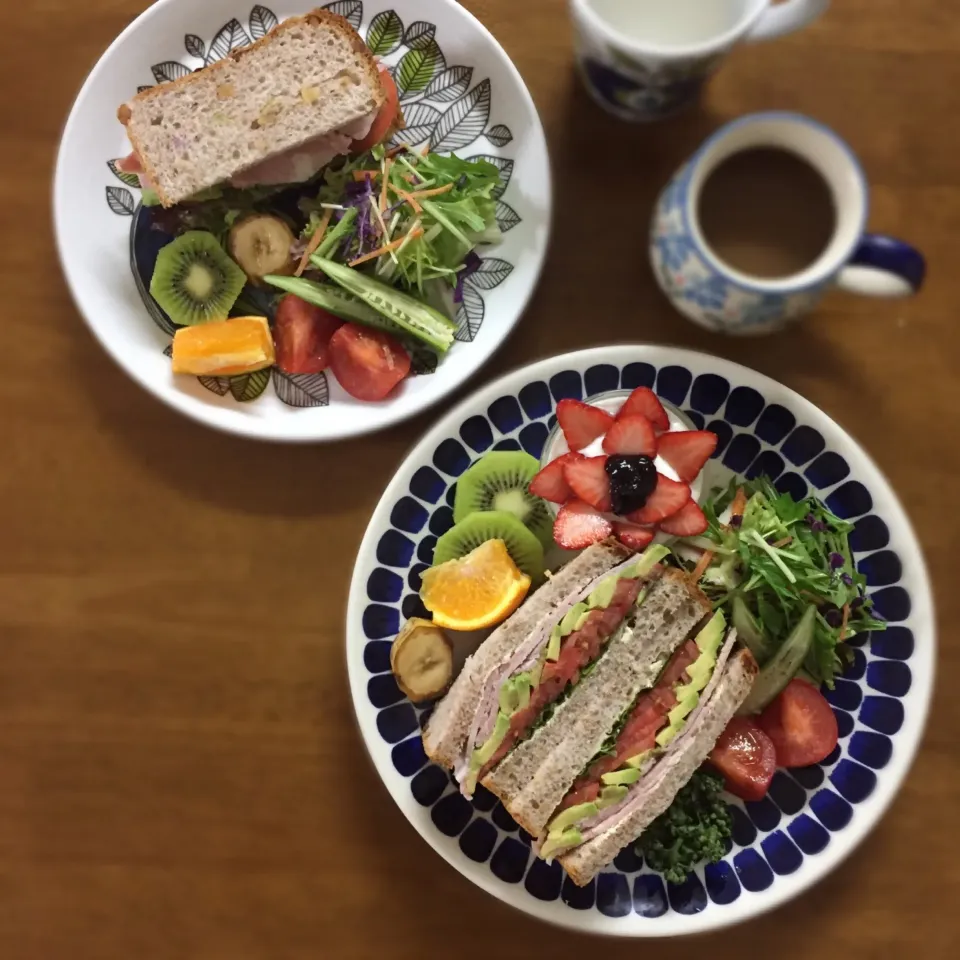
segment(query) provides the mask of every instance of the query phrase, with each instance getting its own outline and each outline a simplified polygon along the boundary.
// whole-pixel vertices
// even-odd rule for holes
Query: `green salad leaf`
[[[886,623],[871,615],[872,603],[865,595],[866,579],[855,569],[848,540],[854,525],[838,517],[813,496],[796,502],[789,493],[780,493],[767,477],[749,481],[733,481],[727,489],[713,492],[703,507],[709,526],[704,536],[688,540],[697,547],[712,549],[715,558],[705,572],[701,585],[716,607],[726,606],[739,596],[753,615],[772,651],[778,649],[812,603],[817,607],[814,641],[803,667],[816,684],[825,683],[830,689],[851,655],[845,641],[864,632],[884,629]],[[739,524],[721,522],[726,512],[741,486],[748,500]]]

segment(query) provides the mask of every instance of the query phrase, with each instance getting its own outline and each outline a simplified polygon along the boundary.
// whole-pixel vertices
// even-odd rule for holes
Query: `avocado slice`
[[[602,581],[591,593],[587,599],[587,604],[590,609],[605,608],[611,603],[617,585],[620,579],[620,575],[612,577],[609,577]]]
[[[548,827],[548,836],[553,837],[562,833],[580,821],[597,814],[600,808],[596,802],[586,802],[568,808],[554,818]]]
[[[609,785],[622,785],[627,786],[636,782],[640,779],[640,769],[630,766],[628,766],[603,775],[601,779],[604,784]]]
[[[538,682],[539,678],[539,671],[536,667],[533,671],[520,673],[504,682],[499,693],[499,703],[500,711],[509,717],[514,713],[525,708],[529,703],[531,692]]]
[[[654,753],[654,749],[649,749],[639,754],[629,758],[626,761],[626,765],[636,769],[640,769],[644,762]]]
[[[628,794],[628,787],[624,785],[607,785],[601,791],[597,804],[598,808],[602,810],[607,807],[612,806],[621,801]]]
[[[542,859],[549,859],[558,852],[580,844],[582,840],[581,832],[576,827],[572,826],[555,836],[551,833],[540,848],[539,855]]]
[[[660,543],[649,545],[633,564],[621,573],[621,577],[638,577],[646,574],[661,560],[670,554],[670,549]]]
[[[510,716],[501,711],[497,715],[494,728],[486,742],[480,747],[475,749],[472,754],[466,784],[468,790],[472,792],[476,785],[478,775],[483,766],[488,762],[504,740],[510,728]]]
[[[656,741],[659,746],[665,747],[677,736],[684,726],[686,719],[697,705],[700,693],[707,684],[716,664],[717,655],[725,634],[726,622],[721,612],[717,611],[697,635],[695,642],[701,653],[697,660],[687,668],[688,682],[673,688],[679,703],[668,713],[668,725],[657,734]]]
[[[697,647],[703,652],[716,652],[718,649],[725,633],[726,621],[722,611],[717,610],[705,626],[699,632],[695,640]]]

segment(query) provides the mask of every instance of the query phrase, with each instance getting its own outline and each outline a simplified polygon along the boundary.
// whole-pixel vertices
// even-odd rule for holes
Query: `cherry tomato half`
[[[411,362],[409,356],[398,341],[387,333],[348,322],[336,331],[330,341],[330,368],[345,391],[357,399],[375,401],[383,399],[409,373]]]
[[[775,748],[778,765],[786,768],[808,766],[820,762],[832,752],[838,741],[838,727],[836,717],[830,705],[816,687],[802,679],[793,679],[759,717],[759,724],[772,741]]]
[[[709,757],[709,761],[724,777],[726,789],[743,800],[760,800],[765,796],[775,772],[777,759],[773,743],[753,719],[748,717],[734,717],[721,735]]]
[[[282,371],[292,374],[315,373],[325,370],[329,362],[329,343],[332,336],[343,324],[342,320],[292,294],[288,294],[282,298],[276,310],[273,333],[276,351],[276,364]]]

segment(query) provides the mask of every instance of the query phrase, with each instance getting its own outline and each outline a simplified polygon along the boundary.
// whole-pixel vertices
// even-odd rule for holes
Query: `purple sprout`
[[[856,596],[850,603],[850,610],[854,611],[858,609],[863,606],[864,602],[864,598],[861,596]]]
[[[481,259],[475,252],[471,250],[464,259],[463,269],[460,270],[457,275],[457,280],[453,297],[454,303],[461,304],[463,297],[463,287],[465,279],[478,270],[482,263]]]
[[[850,587],[853,585],[853,579],[851,575],[847,573],[843,573],[841,576],[841,580],[845,586]]]
[[[813,532],[826,532],[828,528],[825,522],[815,517],[812,513],[808,513],[805,519],[806,522]]]
[[[842,614],[840,610],[834,606],[827,610],[824,615],[824,618],[829,625],[834,628],[839,628],[842,624]]]
[[[831,569],[838,569],[844,566],[845,562],[843,555],[838,552],[832,552],[829,556],[830,565]]]
[[[741,527],[743,522],[743,518],[742,515],[737,515],[732,517],[731,517],[729,525],[733,528],[737,529]]]

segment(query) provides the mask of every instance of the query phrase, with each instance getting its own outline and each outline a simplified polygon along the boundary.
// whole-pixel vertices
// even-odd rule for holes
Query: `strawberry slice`
[[[589,504],[577,499],[572,499],[561,508],[554,523],[553,533],[555,542],[561,547],[567,549],[582,549],[608,537],[612,532],[612,524]]]
[[[642,551],[651,543],[656,532],[652,527],[626,522],[614,522],[613,527],[613,532],[616,537],[624,546],[637,551]]]
[[[567,482],[564,475],[564,468],[566,464],[584,459],[580,453],[570,452],[549,462],[545,467],[538,472],[530,482],[528,488],[530,493],[543,499],[553,502],[563,504],[575,494]]]
[[[636,415],[645,416],[652,424],[657,433],[668,431],[670,425],[668,416],[656,394],[649,387],[638,387],[627,398],[617,415],[617,420]]]
[[[656,456],[658,447],[656,434],[653,425],[646,416],[638,414],[625,417],[618,417],[606,434],[603,441],[603,449],[607,454],[637,455],[641,454],[652,458]]]
[[[702,430],[667,433],[660,438],[658,453],[676,472],[679,478],[685,482],[690,483],[695,479],[717,447],[717,436],[711,432]]]
[[[708,521],[700,508],[694,500],[690,499],[679,511],[662,522],[660,528],[663,532],[671,535],[684,537],[698,535],[708,530]]]
[[[610,481],[605,469],[606,456],[586,458],[578,455],[578,459],[564,465],[564,476],[575,496],[589,504],[597,510],[603,512],[609,512],[612,508],[610,489]]]
[[[686,483],[673,480],[659,473],[657,485],[642,508],[628,515],[627,519],[633,523],[650,524],[657,523],[678,512],[690,500],[690,488]]]
[[[613,417],[604,410],[574,399],[561,399],[557,405],[556,414],[567,443],[571,450],[577,451],[584,448],[607,431],[614,421]]]

